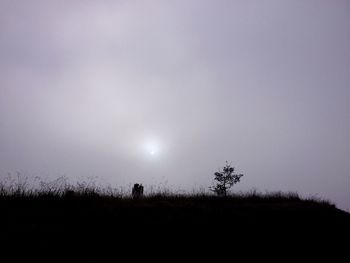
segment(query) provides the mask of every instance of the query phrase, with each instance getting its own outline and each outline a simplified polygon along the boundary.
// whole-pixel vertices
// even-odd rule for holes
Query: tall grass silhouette
[[[256,190],[235,193],[219,196],[205,189],[188,192],[164,189],[160,186],[148,186],[143,197],[132,199],[131,187],[126,188],[102,186],[91,180],[72,183],[64,176],[50,181],[44,181],[39,178],[32,181],[17,174],[15,177],[8,177],[0,183],[0,225],[2,229],[0,238],[2,250],[15,247],[16,251],[28,248],[32,251],[47,251],[52,248],[66,246],[85,253],[92,251],[115,251],[118,247],[138,248],[147,245],[150,250],[169,249],[169,241],[175,246],[186,243],[189,248],[194,244],[208,244],[221,242],[229,237],[235,240],[234,244],[245,244],[276,235],[275,240],[281,240],[285,237],[297,239],[299,235],[318,236],[321,240],[326,233],[350,233],[343,230],[350,229],[350,215],[338,209],[329,201],[314,197],[302,198],[297,193],[269,192],[262,193]],[[67,251],[60,249],[59,253],[63,254]]]

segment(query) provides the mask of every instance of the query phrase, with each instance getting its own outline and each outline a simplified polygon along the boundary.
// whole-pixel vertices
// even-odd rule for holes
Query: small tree
[[[226,160],[226,164],[221,171],[217,172],[214,173],[215,177],[214,180],[216,181],[214,186],[208,188],[219,196],[226,196],[227,194],[227,190],[237,183],[240,182],[240,178],[244,175],[242,174],[234,174],[235,167],[232,167]]]

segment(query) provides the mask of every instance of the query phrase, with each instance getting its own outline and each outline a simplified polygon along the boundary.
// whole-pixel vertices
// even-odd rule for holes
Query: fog
[[[28,177],[56,178],[63,175],[75,181],[90,177],[107,184],[126,187],[138,181],[148,186],[162,184],[172,189],[190,190],[210,186],[215,171],[228,161],[244,176],[241,183],[234,186],[234,191],[243,191],[255,188],[261,191],[269,190],[296,191],[305,196],[314,195],[332,200],[342,209],[350,210],[350,2],[325,0],[289,1],[274,0],[258,1],[203,0],[157,1],[88,1],[0,0],[0,178],[17,171]]]

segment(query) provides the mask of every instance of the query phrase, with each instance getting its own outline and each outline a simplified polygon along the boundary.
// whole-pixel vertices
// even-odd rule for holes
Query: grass
[[[330,201],[315,197],[303,199],[295,192],[290,192],[284,193],[280,191],[263,193],[253,190],[246,192],[233,193],[223,197],[219,197],[202,189],[197,192],[193,191],[190,193],[183,192],[179,193],[175,191],[161,189],[152,187],[151,192],[145,194],[140,200],[136,200],[131,197],[131,191],[127,191],[122,188],[102,187],[90,182],[78,182],[75,184],[68,183],[66,177],[62,177],[50,182],[39,181],[39,187],[29,187],[27,180],[10,181],[10,183],[0,183],[0,204],[13,201],[22,202],[35,202],[37,203],[49,201],[62,202],[82,202],[91,203],[98,202],[102,204],[105,202],[108,204],[139,204],[155,205],[160,202],[167,203],[169,206],[183,204],[212,204],[219,205],[223,204],[238,205],[254,204],[258,205],[269,204],[283,204],[288,205],[292,204],[315,205],[331,208],[337,208]]]
[[[99,187],[92,183],[83,182],[72,185],[61,179],[46,183],[40,182],[38,189],[28,187],[27,183],[7,185],[0,185],[0,209],[8,218],[8,222],[15,221],[20,218],[25,218],[29,221],[33,218],[44,216],[51,222],[58,223],[55,216],[64,217],[68,223],[70,219],[78,219],[84,217],[84,221],[97,220],[109,222],[112,218],[115,222],[135,222],[139,225],[166,225],[181,226],[181,224],[191,222],[195,225],[206,224],[222,220],[232,220],[236,222],[253,224],[270,223],[278,223],[294,219],[294,223],[301,220],[306,223],[323,213],[322,220],[329,219],[331,215],[346,214],[336,208],[335,205],[326,200],[311,198],[303,199],[296,193],[284,193],[280,192],[260,193],[255,190],[248,192],[231,194],[224,197],[219,197],[204,191],[196,193],[185,193],[179,194],[175,192],[165,191],[151,192],[139,199],[133,199],[130,194],[122,189],[115,189],[110,187],[104,188]]]
[[[10,178],[0,183],[0,206],[6,204],[8,208],[13,208],[11,204],[29,203],[33,205],[39,205],[46,202],[61,203],[69,207],[70,203],[94,204],[98,204],[103,207],[109,205],[116,208],[120,205],[136,207],[139,206],[145,206],[154,207],[163,204],[176,207],[189,205],[209,208],[245,206],[257,206],[257,208],[266,205],[291,207],[294,206],[306,207],[311,206],[339,210],[330,201],[319,198],[313,197],[302,199],[297,192],[284,193],[280,191],[263,193],[253,190],[246,192],[233,193],[223,197],[219,197],[210,192],[201,189],[200,191],[188,193],[184,192],[173,192],[168,189],[163,189],[151,187],[151,191],[147,193],[140,199],[133,199],[131,196],[131,190],[127,191],[122,188],[114,188],[110,186],[102,187],[91,181],[87,182],[78,182],[74,184],[68,183],[68,178],[62,177],[48,182],[40,181],[35,185],[28,183],[28,178],[23,178],[18,175],[17,179]]]
[[[47,248],[53,246],[69,245],[77,249],[112,247],[112,251],[117,243],[123,245],[136,243],[134,239],[161,246],[178,239],[182,240],[179,244],[186,242],[202,244],[208,240],[223,240],[228,237],[235,237],[235,240],[246,240],[246,242],[255,242],[261,236],[280,235],[276,240],[283,240],[281,235],[288,238],[299,236],[321,236],[319,240],[324,240],[325,233],[343,233],[347,236],[350,232],[350,215],[336,208],[336,206],[328,201],[317,198],[302,198],[296,193],[284,193],[280,192],[260,193],[255,190],[243,193],[235,193],[222,198],[204,191],[181,194],[167,190],[151,192],[139,199],[133,199],[126,189],[107,187],[103,188],[93,183],[83,182],[69,185],[63,178],[50,182],[39,182],[36,189],[24,180],[20,183],[12,181],[0,184],[0,225],[2,226],[1,237],[8,244],[14,243],[19,247]]]

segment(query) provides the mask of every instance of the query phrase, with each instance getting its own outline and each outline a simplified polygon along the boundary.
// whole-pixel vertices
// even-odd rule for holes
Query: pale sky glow
[[[159,144],[156,140],[148,140],[150,141],[146,141],[143,146],[144,150],[144,153],[146,153],[154,157],[161,154],[161,148]]]
[[[228,160],[246,175],[235,191],[250,189],[296,191],[303,195],[316,195],[333,200],[342,208],[350,210],[350,2],[345,0],[307,0],[303,1],[283,0],[175,0],[135,1],[119,0],[91,1],[0,0],[0,177],[18,171],[29,177],[38,175],[54,178],[64,174],[73,179],[85,176],[96,176],[106,183],[125,186],[133,183],[156,184],[163,180],[168,181],[170,187],[190,190],[197,187],[207,187],[211,183],[213,173]]]

